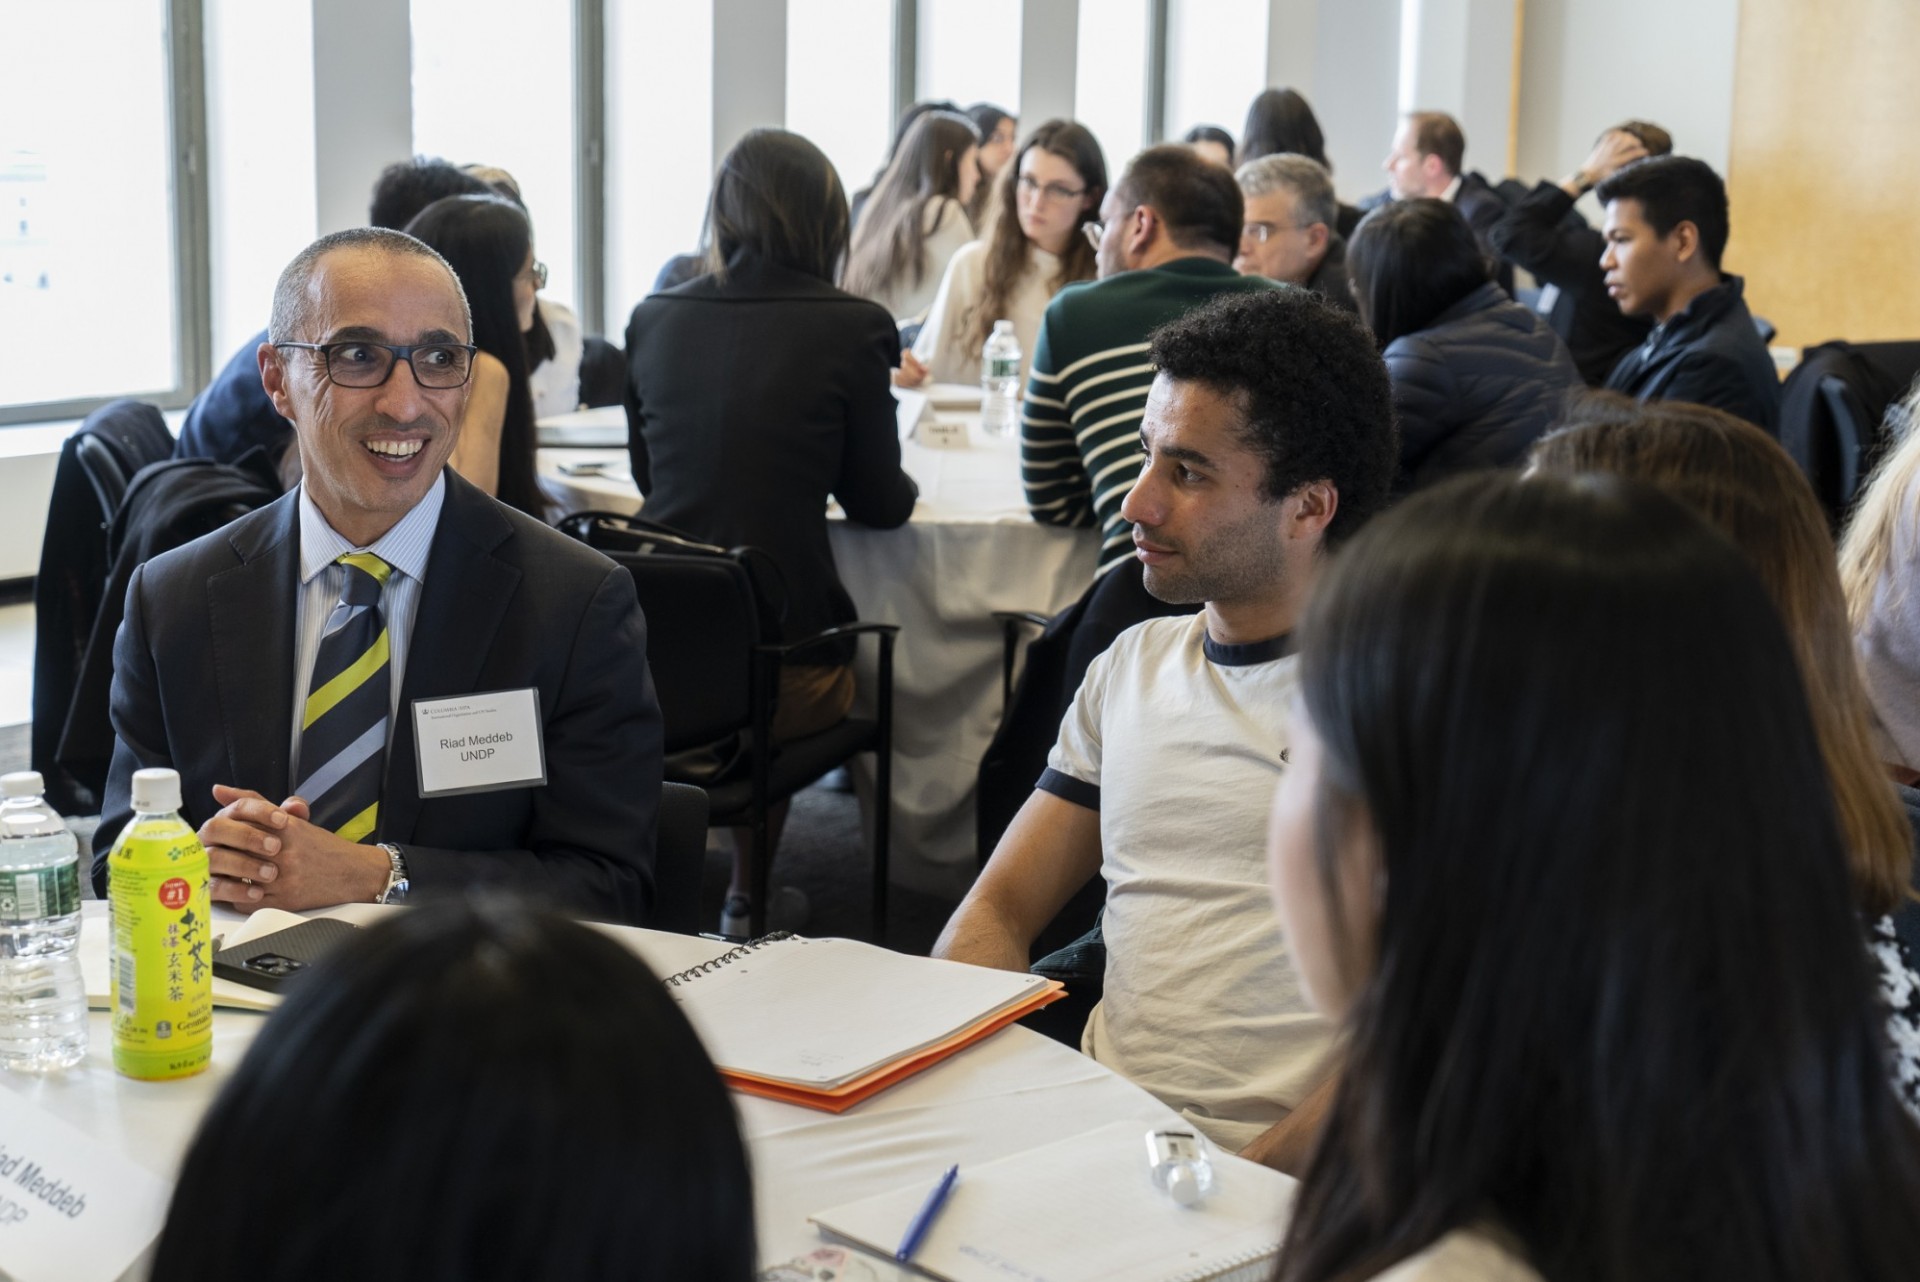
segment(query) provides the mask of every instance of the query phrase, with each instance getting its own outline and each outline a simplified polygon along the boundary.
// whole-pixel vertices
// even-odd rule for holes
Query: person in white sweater
[[[915,321],[924,315],[954,254],[977,234],[966,210],[978,183],[979,132],[971,120],[959,113],[929,110],[912,124],[891,164],[876,185],[853,234],[842,285],[846,291],[881,303],[898,322]]]
[[[896,385],[912,387],[928,381],[973,384],[979,380],[982,348],[997,319],[1011,320],[1021,351],[1021,378],[1023,386],[1047,304],[1064,285],[1096,276],[1095,251],[1080,229],[1094,219],[1108,186],[1104,154],[1090,131],[1073,121],[1049,120],[1030,135],[998,185],[983,238],[959,250],[952,259],[917,338],[895,378]]]

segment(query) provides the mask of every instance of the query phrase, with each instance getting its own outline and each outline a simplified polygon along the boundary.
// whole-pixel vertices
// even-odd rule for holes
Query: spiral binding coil
[[[713,972],[769,944],[798,937],[788,931],[774,931],[738,946],[701,964],[665,977],[664,981],[667,985],[676,987]]]

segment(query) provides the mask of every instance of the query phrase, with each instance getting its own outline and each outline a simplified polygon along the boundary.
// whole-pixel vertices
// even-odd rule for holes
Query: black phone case
[[[345,921],[329,918],[316,918],[216,953],[213,960],[213,970],[216,977],[272,992],[284,992],[286,984],[292,981],[339,943],[356,933],[358,928]],[[290,969],[261,959],[280,958],[298,965]]]

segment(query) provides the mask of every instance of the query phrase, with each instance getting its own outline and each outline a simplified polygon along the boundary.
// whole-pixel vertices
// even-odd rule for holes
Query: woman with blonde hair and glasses
[[[1075,122],[1051,119],[1034,130],[996,186],[983,239],[962,247],[952,258],[923,326],[894,381],[901,386],[916,386],[926,381],[973,384],[979,381],[981,352],[996,320],[1011,319],[1022,355],[1021,378],[1024,382],[1046,306],[1064,285],[1096,276],[1095,251],[1080,229],[1093,220],[1107,191],[1107,173],[1102,150],[1089,130]]]
[[[1920,1113],[1920,979],[1893,929],[1891,915],[1909,903],[1914,838],[1910,824],[1873,748],[1868,700],[1853,653],[1846,609],[1826,520],[1808,484],[1787,453],[1760,429],[1719,410],[1680,402],[1637,403],[1616,393],[1590,393],[1530,453],[1532,473],[1608,473],[1651,484],[1686,505],[1731,541],[1755,568],[1780,614],[1806,685],[1813,722],[1851,864],[1854,885],[1888,1008],[1894,1082],[1909,1107]]]
[[[1905,427],[1860,496],[1840,544],[1840,572],[1855,643],[1876,718],[1877,746],[1883,760],[1903,784],[1920,784],[1920,595],[1910,588],[1920,567],[1920,434],[1910,427],[1920,409],[1920,385],[1891,416]]]

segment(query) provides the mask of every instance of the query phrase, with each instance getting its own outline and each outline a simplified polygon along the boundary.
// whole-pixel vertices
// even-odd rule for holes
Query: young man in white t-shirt
[[[1387,375],[1367,330],[1306,290],[1224,296],[1155,333],[1149,358],[1156,371],[1142,425],[1143,470],[1122,505],[1149,592],[1168,602],[1205,604],[1200,615],[1152,620],[1128,630],[1091,667],[1063,724],[1047,770],[935,946],[936,956],[1025,971],[1034,938],[1095,871],[1107,880],[1105,992],[1084,1033],[1083,1050],[1162,1098],[1221,1144],[1284,1167],[1311,1141],[1334,1030],[1309,1009],[1271,913],[1265,876],[1265,817],[1287,753],[1287,708],[1296,679],[1290,637],[1325,550],[1353,532],[1385,500],[1398,455]]]

